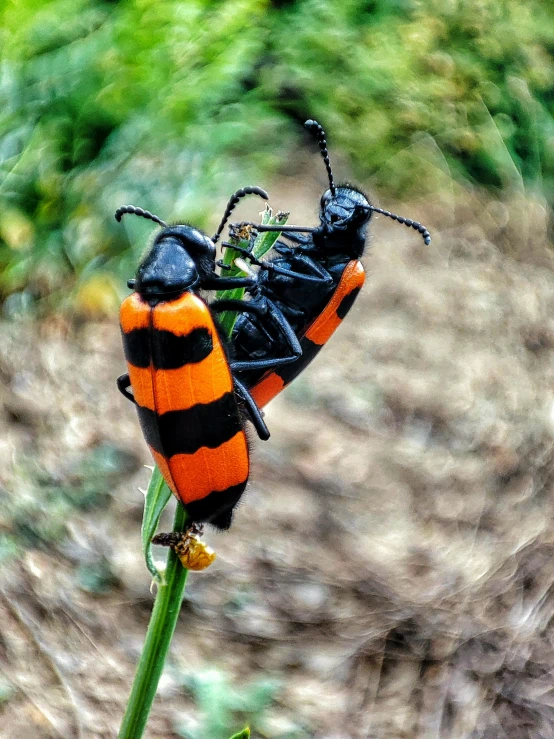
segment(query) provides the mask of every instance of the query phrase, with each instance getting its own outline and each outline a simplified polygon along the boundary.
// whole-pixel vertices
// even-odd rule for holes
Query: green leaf
[[[258,234],[252,250],[254,256],[260,258],[268,252],[279,238],[281,232],[266,232]],[[224,271],[225,276],[233,277],[247,275],[234,264],[234,260],[242,255],[229,247],[224,251],[223,263],[232,269]],[[285,225],[290,214],[279,211],[274,217],[271,209],[267,205],[260,222],[265,225]],[[221,314],[219,321],[226,335],[230,338],[238,313],[229,311]],[[241,288],[217,291],[216,299],[242,299],[246,290]],[[248,241],[238,241],[237,245],[244,249],[249,247]]]
[[[255,257],[260,258],[264,256],[273,246],[280,236],[282,232],[265,232],[258,235],[254,245],[253,252]],[[274,217],[269,212],[269,217],[265,221],[265,212],[262,223],[272,225],[285,225],[290,214],[289,212],[279,211]]]
[[[240,732],[234,735],[229,739],[249,739],[250,737],[250,730],[247,726],[245,729]]]
[[[156,567],[152,555],[152,546],[151,541],[156,532],[161,514],[167,505],[170,499],[172,494],[165,482],[157,466],[153,470],[150,482],[145,497],[145,502],[141,532],[143,551],[147,568],[157,583],[162,584],[164,581],[163,573]]]

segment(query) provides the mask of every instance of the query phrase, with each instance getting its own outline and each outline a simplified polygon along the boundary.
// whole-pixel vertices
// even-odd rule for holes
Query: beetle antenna
[[[247,226],[249,226],[259,232],[295,232],[312,233],[318,229],[314,227],[306,227],[290,225],[288,224],[279,226],[279,225],[256,224],[256,223],[249,221],[244,221],[242,222],[232,224],[237,229],[241,229]]]
[[[304,124],[305,128],[317,139],[327,172],[328,176],[331,193],[334,198],[336,191],[333,175],[330,163],[324,128],[315,120],[307,120]]]
[[[374,211],[392,219],[402,224],[415,229],[420,233],[426,245],[431,244],[431,236],[429,231],[423,225],[416,221],[406,218],[376,207],[370,204],[370,208]]]
[[[153,221],[166,229],[167,224],[157,216],[148,211],[136,206],[130,205],[126,205],[118,208],[115,213],[115,219],[120,223],[124,214],[133,214]]]
[[[254,194],[259,196],[265,200],[269,200],[269,196],[267,192],[261,188],[254,186],[249,186],[238,190],[233,194],[228,202],[220,224],[216,232],[212,238],[213,243],[217,243],[218,240],[230,215],[236,206],[240,199],[250,194]]]

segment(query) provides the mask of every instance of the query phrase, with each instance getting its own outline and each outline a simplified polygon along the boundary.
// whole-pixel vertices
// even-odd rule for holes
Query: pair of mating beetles
[[[126,212],[148,218],[163,227],[129,286],[135,291],[121,306],[121,325],[128,373],[117,380],[120,391],[136,404],[142,431],[164,479],[195,524],[207,522],[222,530],[230,527],[234,508],[244,491],[249,475],[249,453],[243,420],[250,419],[261,439],[270,437],[260,410],[306,367],[338,327],[357,297],[366,276],[360,260],[365,247],[367,226],[373,212],[381,213],[417,230],[429,245],[430,233],[421,224],[374,207],[357,187],[334,184],[324,131],[316,121],[306,121],[306,126],[317,138],[330,183],[321,200],[318,227],[250,225],[257,231],[279,231],[293,246],[277,240],[269,260],[256,260],[249,250],[239,250],[259,271],[241,278],[216,274],[216,244],[239,199],[251,193],[268,200],[267,192],[254,186],[239,190],[231,197],[217,232],[212,238],[190,225],[168,225],[151,213],[135,206],[123,206],[115,212],[118,222]],[[246,288],[250,300],[217,300],[207,303],[200,292],[237,288]],[[230,343],[222,334],[216,315],[228,309],[239,312]]]

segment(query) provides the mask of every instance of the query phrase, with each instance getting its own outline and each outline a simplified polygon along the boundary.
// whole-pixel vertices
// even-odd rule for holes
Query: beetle
[[[216,274],[216,243],[230,214],[240,198],[252,193],[268,200],[267,193],[260,188],[248,187],[238,191],[231,197],[218,230],[212,238],[190,225],[181,224],[169,226],[156,215],[135,206],[122,206],[115,213],[116,220],[129,213],[150,219],[162,227],[129,286],[134,291],[121,305],[120,321],[128,373],[118,378],[118,387],[124,396],[135,403],[144,436],[163,477],[194,523],[208,522],[221,530],[229,528],[234,508],[245,489],[249,473],[249,455],[244,420],[246,413],[261,439],[269,439],[269,432],[258,407],[249,392],[237,376],[237,372],[264,371],[296,360],[302,353],[297,338],[278,308],[268,299],[251,304],[241,300],[224,299],[208,303],[201,297],[200,290],[254,288],[257,280],[250,277],[227,277]],[[262,325],[269,324],[279,333],[281,356],[269,351],[265,358],[227,361],[227,341],[218,328],[217,313],[227,310],[248,311]]]
[[[365,280],[365,273],[361,260],[365,247],[368,225],[374,211],[419,231],[426,245],[431,243],[429,231],[420,223],[373,206],[361,189],[347,184],[335,185],[329,158],[325,133],[321,125],[313,120],[307,120],[305,126],[317,139],[329,180],[329,188],[323,193],[320,204],[319,225],[315,228],[299,226],[271,226],[244,222],[233,225],[236,230],[249,226],[259,232],[278,231],[294,245],[292,247],[279,240],[274,247],[275,255],[264,261],[253,259],[249,250],[237,249],[251,262],[266,268],[260,275],[258,294],[250,302],[254,304],[264,296],[277,305],[292,327],[300,342],[302,353],[298,359],[281,368],[268,371],[255,369],[241,372],[238,376],[250,390],[255,401],[261,408],[280,392],[311,362],[338,327],[353,305]],[[253,314],[242,313],[235,323],[232,339],[234,357],[241,360],[260,358],[275,351],[281,340],[270,327],[262,325]]]

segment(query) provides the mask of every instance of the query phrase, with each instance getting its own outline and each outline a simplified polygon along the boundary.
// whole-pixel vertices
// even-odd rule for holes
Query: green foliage
[[[426,192],[434,187],[421,176],[423,147],[416,145],[430,136],[453,172],[485,186],[510,187],[522,177],[531,187],[544,187],[552,198],[554,185],[553,108],[552,96],[554,68],[551,52],[554,45],[554,14],[552,4],[538,0],[523,4],[513,0],[410,0],[361,2],[354,0],[338,3],[304,0],[278,16],[276,34],[289,39],[262,84],[276,93],[284,87],[289,91],[287,109],[294,113],[307,109],[326,123],[333,133],[333,141],[349,154],[360,178],[379,168],[375,181],[381,190]]]
[[[201,714],[201,722],[178,727],[178,732],[186,739],[228,739],[233,731],[233,725],[248,723],[254,732],[258,732],[262,736],[271,736],[275,739],[302,739],[305,735],[298,727],[278,728],[273,727],[270,732],[267,727],[268,715],[275,700],[279,686],[279,681],[268,679],[248,683],[237,689],[231,687],[227,675],[217,669],[213,668],[204,671],[192,673],[182,676],[181,681],[183,686],[192,696]],[[231,738],[250,736],[249,730],[244,730]]]
[[[112,312],[152,230],[147,224],[118,226],[112,218],[116,206],[131,201],[157,212],[165,219],[182,218],[204,227],[209,213],[236,187],[255,181],[264,184],[272,171],[286,168],[294,146],[305,146],[309,139],[299,125],[305,117],[317,117],[327,128],[333,151],[347,153],[357,178],[371,179],[382,196],[433,192],[438,167],[456,177],[488,187],[540,189],[551,200],[554,192],[554,102],[553,89],[554,8],[548,0],[394,0],[301,1],[270,4],[269,0],[162,0],[153,4],[142,0],[5,0],[0,33],[0,294],[14,296],[5,304],[8,314],[32,309],[40,297],[44,309],[66,305],[85,313]]]
[[[256,25],[262,18],[263,4],[257,0],[211,2],[109,3],[91,0],[40,2],[24,0],[6,5],[1,36],[2,64],[0,79],[0,237],[0,289],[4,294],[15,292],[52,297],[52,303],[64,303],[63,288],[75,285],[74,302],[80,308],[79,290],[94,273],[116,274],[119,287],[133,273],[145,241],[136,249],[112,217],[115,206],[133,201],[159,212],[168,219],[177,214],[203,227],[216,195],[226,195],[252,177],[258,163],[267,169],[274,161],[267,152],[279,128],[279,117],[264,105],[256,105],[256,116],[243,96],[242,81],[256,63],[265,43]],[[249,152],[250,167],[236,163]]]
[[[154,466],[148,488],[145,494],[145,503],[141,531],[141,536],[144,556],[147,568],[154,579],[159,584],[163,584],[163,572],[159,570],[154,561],[152,553],[152,545],[151,541],[155,534],[158,526],[161,514],[171,499],[171,491],[165,482],[162,475],[157,466]]]
[[[280,232],[265,232],[257,235],[251,250],[254,257],[261,259],[273,246],[280,236]],[[235,265],[235,259],[241,256],[240,252],[227,247],[224,252],[223,264],[230,268],[224,272],[226,276],[233,277],[247,275]],[[266,207],[260,222],[265,225],[284,225],[287,221],[289,214],[279,211],[274,217],[271,208]],[[230,338],[238,313],[225,311],[219,317],[219,322],[225,334]],[[242,287],[229,290],[221,290],[216,293],[217,299],[242,299],[245,291]],[[238,235],[230,238],[229,242],[241,248],[250,249],[250,240],[241,240]]]
[[[249,728],[245,728],[244,730],[237,733],[232,736],[231,739],[250,739],[250,732]]]

